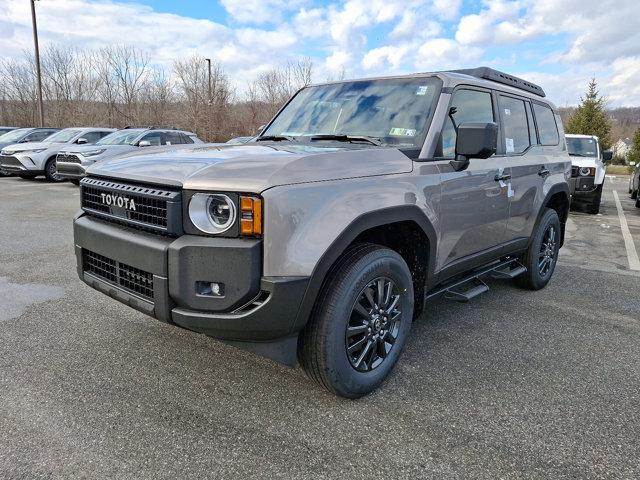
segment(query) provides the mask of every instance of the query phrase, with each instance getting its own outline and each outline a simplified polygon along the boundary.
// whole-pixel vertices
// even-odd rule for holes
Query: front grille
[[[577,166],[572,166],[571,171],[571,176],[574,177],[578,177],[579,175],[579,167]]]
[[[8,170],[13,170],[11,171],[20,170],[25,170],[25,168],[19,160],[14,156],[4,155],[0,157],[0,164]]]
[[[82,207],[86,212],[114,222],[162,234],[177,235],[181,234],[181,196],[180,192],[148,186],[143,186],[103,180],[92,178],[84,178],[81,183],[81,201]]]
[[[81,164],[81,161],[79,157],[75,155],[71,154],[58,154],[56,158],[57,163],[58,162],[64,162]]]
[[[83,271],[94,275],[107,282],[120,287],[130,292],[146,298],[153,301],[153,274],[87,250],[83,249],[82,253],[83,261]]]

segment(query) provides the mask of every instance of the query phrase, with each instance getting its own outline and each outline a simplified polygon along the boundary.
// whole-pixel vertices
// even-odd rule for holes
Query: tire
[[[401,354],[407,339],[413,317],[414,297],[411,273],[403,258],[394,251],[374,244],[357,244],[346,251],[331,270],[322,288],[310,320],[301,335],[300,361],[308,376],[331,392],[346,398],[358,398],[375,390],[390,373]],[[382,285],[382,297],[379,293],[378,284]],[[391,316],[384,313],[395,315],[395,321],[391,323]],[[375,309],[382,303],[386,305],[380,310]]]
[[[599,213],[602,195],[603,188],[603,184],[600,184],[598,187],[591,200],[591,203],[589,203],[587,208],[587,212],[591,214],[597,214]]]
[[[47,180],[51,182],[62,182],[63,180],[59,175],[56,170],[56,158],[52,156],[47,162],[45,166],[44,173]]]
[[[638,195],[638,190],[632,190],[631,193],[631,199],[637,199]]]
[[[527,268],[527,272],[521,275],[515,279],[517,285],[523,288],[534,290],[538,290],[544,288],[550,280],[554,272],[557,261],[560,244],[561,227],[558,215],[556,211],[551,209],[546,209],[541,218],[535,231],[531,242],[528,249],[520,260],[523,265]],[[546,268],[542,269],[542,261],[544,261]],[[552,228],[555,233],[551,233]]]
[[[635,207],[638,208],[640,208],[640,195],[636,197]]]

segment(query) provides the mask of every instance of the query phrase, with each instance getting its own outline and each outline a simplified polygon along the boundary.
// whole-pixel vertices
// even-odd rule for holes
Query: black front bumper
[[[86,168],[82,165],[78,163],[64,162],[58,162],[56,166],[57,173],[61,178],[70,179],[75,179],[80,180],[86,176]]]
[[[571,194],[575,196],[588,195],[592,193],[597,190],[597,185],[595,185],[595,177],[587,176],[581,176],[577,177],[571,177],[569,184]]]
[[[307,278],[261,277],[262,259],[262,241],[257,239],[217,238],[187,235],[176,238],[150,234],[104,221],[82,214],[74,220],[74,233],[78,275],[85,283],[117,300],[158,319],[223,340],[233,342],[275,342],[293,338],[297,333],[292,330],[308,282]],[[200,296],[196,291],[196,282],[219,282],[225,285],[224,297]]]

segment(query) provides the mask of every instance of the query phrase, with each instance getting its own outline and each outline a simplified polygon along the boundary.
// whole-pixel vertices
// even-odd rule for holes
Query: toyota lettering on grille
[[[110,206],[121,208],[132,211],[136,211],[135,201],[126,197],[121,196],[113,194],[101,193],[101,199],[103,204]]]

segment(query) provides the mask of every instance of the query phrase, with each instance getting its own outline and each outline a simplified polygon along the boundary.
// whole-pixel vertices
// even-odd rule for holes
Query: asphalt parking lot
[[[308,380],[300,369],[289,369],[196,334],[160,323],[115,302],[84,285],[76,278],[71,221],[80,204],[76,186],[0,177],[0,479],[97,478],[555,478],[640,478],[640,271],[630,270],[634,249],[640,253],[640,212],[628,197],[625,177],[607,179],[601,215],[572,212],[565,247],[550,287],[534,293],[521,290],[504,281],[490,281],[491,291],[466,305],[436,300],[414,325],[412,338],[394,374],[378,392],[354,402],[332,396]],[[615,191],[629,231],[626,246]]]

